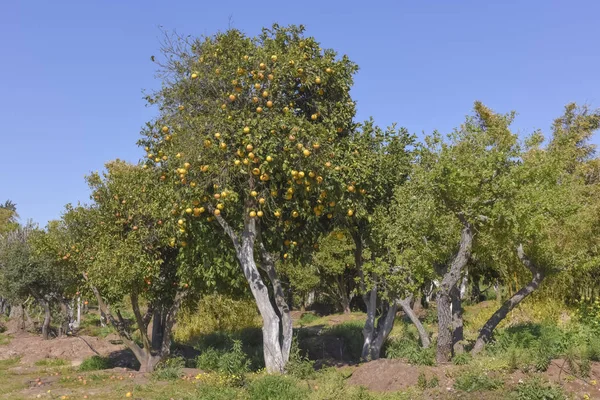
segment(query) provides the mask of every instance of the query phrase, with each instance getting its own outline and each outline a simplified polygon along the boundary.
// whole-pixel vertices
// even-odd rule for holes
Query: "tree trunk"
[[[350,301],[348,297],[346,296],[341,299],[341,304],[343,311],[344,314],[350,314],[351,312],[350,305]]]
[[[146,351],[145,349],[141,349],[141,354],[139,358],[137,354],[136,357],[140,363],[140,367],[139,372],[149,373],[153,372],[158,364],[162,360],[162,356],[152,355],[150,351]]]
[[[363,329],[363,345],[361,353],[361,360],[365,361],[369,361],[372,352],[371,349],[375,336],[375,322],[377,298],[377,286],[375,282],[372,283],[372,288],[367,292],[367,284],[365,274],[363,268],[362,250],[363,248],[362,239],[357,232],[353,232],[352,237],[355,245],[354,256],[356,268],[358,272],[360,288],[361,292],[366,308],[367,317]]]
[[[286,361],[290,353],[285,357],[281,348],[286,342],[280,343],[280,319],[270,300],[268,290],[260,274],[254,259],[254,246],[257,234],[256,220],[248,217],[244,222],[244,229],[240,236],[235,232],[223,217],[219,215],[215,217],[232,241],[238,260],[256,303],[263,321],[263,350],[266,369],[268,373],[281,373],[285,372]],[[211,211],[215,210],[210,204],[206,207]]]
[[[266,369],[268,373],[283,373],[285,368],[284,358],[279,339],[280,320],[271,303],[269,296],[268,290],[261,277],[254,260],[253,241],[253,237],[252,240],[244,239],[238,254],[238,259],[241,265],[246,278],[263,320],[263,350]]]
[[[532,279],[527,285],[522,288],[506,301],[502,305],[488,320],[481,329],[475,344],[472,350],[472,354],[476,354],[483,350],[485,344],[490,341],[493,331],[497,326],[508,314],[512,310],[522,301],[538,288],[545,277],[544,273],[538,269],[536,265],[526,256],[522,245],[519,245],[517,251],[519,258],[524,266],[532,273]]]
[[[419,295],[412,303],[412,312],[416,315],[418,316],[422,311],[423,307],[422,302],[423,300],[421,295]]]
[[[151,344],[152,349],[157,350],[162,346],[163,338],[163,334],[165,327],[165,313],[162,307],[157,307],[154,311],[152,319],[152,323]]]
[[[464,352],[464,347],[463,343],[464,339],[464,331],[462,309],[462,298],[463,292],[456,285],[451,291],[452,323],[452,336],[453,354],[459,354]]]
[[[286,301],[283,289],[276,270],[272,256],[267,251],[260,237],[259,236],[258,242],[262,260],[262,269],[266,272],[268,277],[271,282],[275,298],[275,303],[276,303],[281,321],[281,332],[282,336],[281,341],[281,351],[284,365],[286,365],[289,360],[293,336],[293,328],[290,310]]]
[[[81,323],[81,298],[79,295],[77,298],[77,318],[76,323],[77,321],[77,327],[79,327]]]
[[[383,304],[382,314],[378,320],[376,328],[373,337],[372,343],[370,347],[370,360],[378,360],[381,356],[381,351],[393,327],[398,307],[398,303],[395,301],[390,305],[386,300]]]
[[[438,338],[436,354],[437,362],[442,363],[448,362],[451,359],[453,347],[453,331],[452,327],[451,298],[450,292],[457,284],[462,272],[470,257],[473,236],[470,225],[462,216],[461,221],[464,227],[462,228],[460,243],[458,252],[445,273],[439,287],[436,301],[437,305],[438,323]]]
[[[25,329],[25,321],[24,308],[22,304],[18,304],[14,306],[13,306],[10,311],[9,316],[10,319],[19,319],[21,320],[20,329],[23,330]]]
[[[367,315],[364,327],[363,328],[363,345],[361,353],[361,359],[364,361],[369,361],[371,356],[373,343],[375,336],[375,324],[377,293],[376,284],[368,293],[363,295],[366,307]]]
[[[406,314],[417,329],[421,342],[423,348],[428,348],[431,343],[427,332],[414,311],[414,310],[410,305],[412,299],[412,295],[406,298],[398,301],[398,303],[401,307],[404,313]],[[420,302],[420,299],[417,300]]]
[[[44,309],[44,320],[42,326],[42,336],[44,340],[48,340],[49,338],[49,331],[51,320],[51,312],[50,303],[46,300],[42,300],[40,301]]]

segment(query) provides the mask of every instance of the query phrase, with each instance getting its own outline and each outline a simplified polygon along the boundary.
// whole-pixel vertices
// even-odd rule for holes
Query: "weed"
[[[290,354],[289,361],[286,367],[288,374],[297,378],[302,379],[307,379],[312,377],[315,375],[314,366],[314,361],[309,360],[306,356],[302,354],[298,344],[298,338],[295,336],[293,339]]]
[[[107,357],[103,357],[95,355],[86,359],[80,364],[79,369],[81,371],[93,371],[107,369],[111,368],[111,362]]]
[[[548,382],[543,381],[540,377],[533,377],[517,385],[513,391],[515,395],[515,400],[560,400],[567,399],[560,388]]]
[[[362,331],[364,323],[361,321],[350,321],[337,325],[331,326],[323,331],[322,335],[326,336],[335,337],[341,341],[342,357],[344,359],[348,359],[352,361],[358,361],[360,358],[362,349],[363,339]]]
[[[470,392],[486,390],[495,390],[501,388],[504,384],[502,379],[497,377],[493,377],[485,373],[474,371],[470,371],[466,373],[458,376],[454,384],[454,388],[460,390],[467,392]]]
[[[48,358],[40,360],[39,360],[35,362],[36,367],[37,366],[54,367],[59,367],[69,365],[70,363],[66,360],[59,358]]]
[[[297,323],[301,325],[301,326],[306,325],[308,325],[315,321],[319,319],[319,317],[313,313],[303,313]]]
[[[408,363],[416,365],[428,365],[430,366],[435,364],[435,349],[433,346],[426,349],[422,348],[416,341],[405,340],[404,338],[397,338],[388,342],[386,349],[386,357],[394,359],[405,359]]]
[[[464,352],[462,353],[456,354],[452,359],[453,364],[456,365],[465,365],[470,363],[472,359],[472,357],[470,353]]]
[[[279,375],[265,375],[251,382],[248,388],[249,396],[251,400],[302,400],[308,398],[308,388],[299,386],[297,381],[291,377]]]
[[[425,374],[426,373],[421,372],[418,377],[417,386],[419,389],[423,390],[437,387],[439,384],[439,379],[435,376],[428,380]]]
[[[152,374],[152,377],[157,380],[165,381],[170,380],[175,380],[181,377],[182,373],[182,369],[185,365],[185,360],[180,357],[173,357],[165,360],[160,363]]]

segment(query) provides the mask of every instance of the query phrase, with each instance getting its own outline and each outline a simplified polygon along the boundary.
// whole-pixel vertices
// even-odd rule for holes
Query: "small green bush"
[[[462,374],[457,377],[454,384],[454,388],[461,391],[470,392],[486,390],[495,390],[501,388],[504,383],[502,379],[490,376],[488,374],[475,371],[469,371],[466,373]]]
[[[324,336],[334,337],[340,340],[342,345],[342,358],[351,360],[352,361],[359,361],[361,356],[363,341],[363,336],[362,331],[364,323],[361,321],[349,321],[341,324],[332,326],[324,330],[322,334]]]
[[[227,296],[221,295],[210,295],[204,297],[194,309],[184,311],[178,319],[178,323],[174,333],[174,339],[179,342],[188,343],[193,343],[200,337],[217,331],[232,333],[247,328],[256,328],[260,326],[260,320],[254,300],[237,300]]]
[[[559,387],[548,382],[543,381],[540,377],[533,377],[517,385],[513,391],[515,395],[515,400],[563,400],[567,398]]]
[[[306,325],[310,324],[315,321],[319,319],[319,317],[313,313],[303,313],[298,321],[299,324],[302,325]]]
[[[202,354],[206,352],[216,351],[220,354],[231,350],[233,343],[237,340],[242,343],[242,351],[246,354],[249,361],[250,369],[255,371],[264,368],[264,360],[262,342],[262,332],[260,328],[246,328],[233,333],[227,332],[213,332],[209,334],[200,336],[197,340],[195,347]],[[210,369],[202,368],[207,371],[216,369],[214,367]],[[206,357],[214,356],[210,354]]]
[[[219,365],[219,360],[222,353],[212,347],[205,350],[197,357],[196,361],[196,367],[204,371],[218,371]]]
[[[298,338],[294,336],[290,353],[289,361],[286,367],[288,374],[297,378],[302,379],[309,379],[315,375],[314,365],[314,361],[310,360],[302,354],[298,344]]]
[[[472,358],[471,354],[467,352],[462,352],[464,353],[456,354],[452,359],[452,361],[454,365],[465,365],[470,363],[472,359]]]
[[[250,362],[246,354],[242,349],[242,345],[240,341],[234,340],[232,347],[229,351],[217,350],[213,348],[209,348],[199,355],[196,361],[197,368],[206,371],[217,372],[226,376],[226,381],[235,386],[240,385],[244,382],[245,374],[250,371]]]
[[[173,357],[165,360],[160,363],[152,374],[152,377],[157,380],[175,380],[180,378],[182,374],[182,370],[185,365],[185,360],[181,357]]]
[[[107,357],[103,357],[95,355],[91,357],[87,358],[81,363],[79,367],[79,371],[93,371],[107,369],[111,368],[111,362]]]
[[[223,353],[220,357],[218,367],[218,371],[229,375],[240,375],[249,372],[250,363],[246,355],[242,349],[242,345],[241,341],[235,340],[232,347],[231,351]]]
[[[418,342],[405,339],[403,336],[389,341],[385,350],[386,358],[397,359],[405,359],[408,363],[416,365],[426,365],[428,366],[435,365],[435,346],[425,349],[420,346]]]
[[[308,389],[305,387],[301,387],[296,380],[288,376],[276,375],[266,375],[251,382],[248,389],[250,400],[305,400],[308,396]]]

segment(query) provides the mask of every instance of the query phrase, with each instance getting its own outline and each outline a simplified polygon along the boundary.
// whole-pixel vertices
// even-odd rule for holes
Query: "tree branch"
[[[144,322],[144,318],[141,314],[139,305],[139,301],[137,293],[132,292],[130,296],[133,312],[135,316],[139,331],[142,339],[143,347],[148,350],[152,349],[151,348],[150,343],[147,332],[147,326]]]
[[[236,250],[240,249],[239,238],[236,233],[233,229],[221,215],[214,215],[215,209],[211,204],[206,204],[206,208],[213,214],[226,233],[231,239],[233,243]]]

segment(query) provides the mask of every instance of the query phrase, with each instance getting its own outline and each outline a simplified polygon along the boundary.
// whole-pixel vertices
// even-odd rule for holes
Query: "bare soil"
[[[382,359],[362,364],[356,368],[352,375],[348,380],[349,385],[363,386],[370,390],[378,392],[391,392],[404,390],[417,385],[419,376],[422,372],[428,381],[435,376],[439,381],[439,390],[446,392],[453,392],[454,378],[461,367],[453,365],[423,366],[411,365],[401,360]],[[547,371],[542,374],[547,379],[559,384],[568,392],[574,394],[580,398],[587,394],[590,399],[600,399],[600,362],[592,363],[591,373],[589,378],[584,379],[576,377],[570,374],[564,360],[553,360]],[[517,385],[527,378],[526,374],[518,371],[512,374],[507,375],[505,382],[509,386]]]
[[[117,357],[121,357],[125,356],[124,346],[118,343],[116,334],[103,339],[101,338],[88,336],[66,336],[50,340],[43,340],[40,335],[27,332],[18,328],[16,324],[9,324],[8,329],[4,334],[9,337],[10,343],[6,345],[0,346],[0,359],[6,359],[20,357],[22,364],[31,365],[41,360],[46,359],[58,358],[69,361],[74,365],[78,365],[85,359],[95,355]]]

